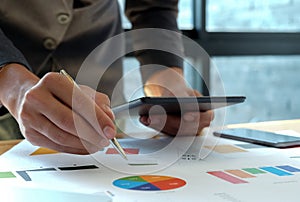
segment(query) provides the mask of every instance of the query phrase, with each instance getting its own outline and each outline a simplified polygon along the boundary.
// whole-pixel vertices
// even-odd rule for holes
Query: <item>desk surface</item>
[[[0,141],[0,155],[4,153],[10,149],[21,141],[23,140],[2,140],[4,141]]]
[[[262,130],[272,132],[283,130],[293,130],[297,132],[300,132],[300,119],[294,119],[296,120],[291,120],[273,121],[266,122],[252,123],[238,124],[228,125],[229,128],[240,128],[240,127],[252,129]]]

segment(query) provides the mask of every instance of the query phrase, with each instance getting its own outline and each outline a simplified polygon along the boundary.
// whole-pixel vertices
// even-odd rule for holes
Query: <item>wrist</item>
[[[1,103],[14,115],[16,110],[16,106],[18,106],[20,102],[21,99],[24,95],[27,90],[38,82],[38,78],[33,74],[24,66],[20,64],[15,63],[11,63],[3,66],[0,70],[0,103]]]
[[[183,73],[183,69],[178,67],[170,67],[167,69],[156,72],[151,76],[149,78],[145,83],[144,89],[144,93],[148,96],[174,96],[174,94],[177,94],[177,91],[182,89],[182,87],[186,87]]]
[[[4,71],[5,67],[9,65],[11,63],[7,63],[7,64],[0,65],[0,74],[1,76],[1,72]],[[3,108],[3,105],[0,98],[0,109],[2,110],[6,108]],[[1,87],[0,89],[2,89]],[[1,78],[1,77],[0,76],[0,78]]]

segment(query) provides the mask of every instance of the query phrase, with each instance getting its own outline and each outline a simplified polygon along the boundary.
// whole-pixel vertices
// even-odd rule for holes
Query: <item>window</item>
[[[223,82],[226,94],[231,95],[245,95],[247,98],[245,103],[233,106],[227,108],[227,112],[226,123],[252,122],[274,120],[300,118],[300,90],[298,86],[300,86],[300,79],[298,79],[300,72],[300,56],[232,56],[228,57],[218,56],[213,58],[213,61],[217,67]],[[211,85],[212,93],[219,83],[216,76],[211,73]]]
[[[194,2],[196,13],[199,13],[196,17],[198,37],[194,39],[211,55],[212,60],[219,70],[225,89],[226,94],[231,95],[245,95],[247,98],[245,103],[227,108],[226,124],[233,123],[251,122],[273,120],[300,118],[300,110],[298,104],[300,101],[300,91],[298,87],[300,83],[296,76],[300,74],[300,17],[297,12],[300,5],[300,0],[249,0],[245,1],[233,0],[205,0],[199,1],[195,0]],[[220,84],[213,72],[210,72],[210,92],[212,95],[219,84]]]
[[[249,0],[245,1],[231,0],[207,0],[206,11],[207,9],[206,30],[210,32],[300,32],[300,17],[298,12],[300,5],[300,0]]]

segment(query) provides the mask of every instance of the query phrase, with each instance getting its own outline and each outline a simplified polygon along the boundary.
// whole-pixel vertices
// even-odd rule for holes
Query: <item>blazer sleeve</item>
[[[157,28],[166,30],[170,30],[179,33],[177,34],[166,34],[167,32],[162,35],[163,40],[160,42],[162,46],[169,46],[164,49],[169,50],[173,51],[166,51],[151,49],[138,49],[134,53],[137,58],[142,66],[141,70],[142,78],[144,82],[156,71],[162,69],[162,66],[167,67],[183,67],[183,58],[184,54],[182,41],[180,32],[177,25],[178,5],[178,0],[131,0],[126,0],[125,11],[127,17],[130,21],[132,25],[133,30],[148,28]],[[151,34],[147,35],[141,36],[141,34],[132,34],[133,42],[133,47],[139,47],[138,42],[147,43],[158,43],[157,39],[153,39],[155,36],[151,37]],[[142,67],[149,64],[151,64],[152,68],[146,67],[144,68]],[[157,67],[153,67],[156,63]],[[169,49],[171,45],[171,49]]]
[[[0,27],[0,66],[10,63],[18,63],[23,65],[30,69],[30,67],[27,61],[23,55],[13,44],[5,35],[1,29]]]
[[[1,29],[0,27],[0,67],[6,64],[11,63],[18,63],[23,65],[30,69],[30,67],[27,61],[23,55],[13,44],[5,35]],[[6,108],[2,106],[1,101],[0,104],[0,116],[4,115],[4,114],[8,113],[7,109]]]

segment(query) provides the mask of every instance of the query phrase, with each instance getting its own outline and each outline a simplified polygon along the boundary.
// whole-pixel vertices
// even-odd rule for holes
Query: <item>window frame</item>
[[[210,32],[206,31],[206,6],[207,0],[193,0],[193,20],[194,28],[191,30],[181,30],[183,34],[192,39],[202,46],[209,55],[210,57],[217,56],[242,56],[281,55],[300,55],[300,32],[296,33],[292,33],[288,32],[286,33],[274,32],[270,33],[262,32]],[[202,91],[203,95],[209,95],[210,81],[210,59],[205,61],[198,61],[198,65],[202,66],[202,74],[203,80],[201,81]]]
[[[194,29],[190,30],[182,30],[183,34],[194,40],[198,43],[207,51],[210,56],[227,56],[250,55],[300,55],[300,32],[296,33],[272,32],[273,33],[263,32],[209,32],[205,30],[206,24],[206,8],[207,0],[193,0],[193,17]]]

